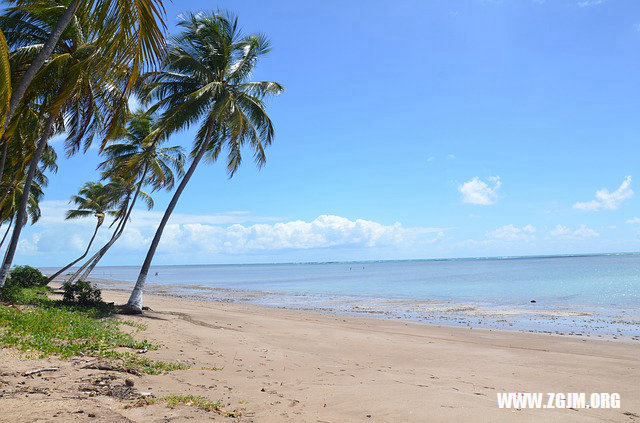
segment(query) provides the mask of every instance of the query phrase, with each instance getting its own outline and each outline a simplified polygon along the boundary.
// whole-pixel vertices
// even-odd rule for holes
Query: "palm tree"
[[[106,244],[99,249],[94,255],[84,262],[67,281],[68,284],[78,280],[86,280],[94,268],[121,236],[129,220],[134,207],[138,200],[141,199],[149,210],[153,207],[154,203],[152,197],[147,193],[141,189],[142,184],[132,182],[122,178],[114,178],[108,185],[112,191],[114,196],[119,199],[118,205],[115,212],[115,218],[110,226],[116,225],[111,237]]]
[[[24,189],[24,181],[16,183],[12,186],[5,189],[6,193],[0,203],[0,222],[9,224],[0,242],[0,246],[2,246],[13,224],[16,220],[16,208]],[[21,226],[26,226],[29,217],[32,224],[36,223],[41,216],[41,212],[39,204],[44,195],[39,183],[35,182],[31,186],[27,208],[27,213],[23,219]]]
[[[22,119],[15,122],[25,124],[17,130],[6,131],[5,136],[11,134],[11,138],[7,142],[9,153],[4,176],[0,181],[0,221],[9,223],[9,228],[17,219],[17,211],[25,190],[26,178],[25,172],[26,168],[25,163],[29,162],[33,154],[33,143],[29,142],[29,138],[33,139],[33,133],[29,134],[29,131],[37,131],[38,126]],[[43,188],[49,184],[45,171],[57,172],[57,156],[53,148],[47,148],[41,158],[37,168],[29,191],[26,212],[19,220],[25,225],[29,216],[33,225],[40,217],[39,201],[44,197]],[[3,244],[7,235],[6,232],[0,245]]]
[[[8,189],[8,193],[0,205],[0,218],[4,221],[12,219],[19,222],[16,211],[19,201],[23,194],[25,187],[25,183],[24,180],[14,184],[13,186]],[[27,212],[24,219],[21,220],[21,226],[24,226],[30,218],[32,224],[37,222],[41,216],[41,213],[39,203],[44,196],[41,186],[37,182],[33,182],[30,188]]]
[[[25,173],[26,167],[36,142],[35,141],[42,127],[41,119],[37,105],[31,103],[30,107],[25,107],[18,116],[14,119],[0,139],[0,144],[2,147],[2,151],[0,159],[0,181],[4,181],[18,179]],[[47,155],[46,149],[44,155]]]
[[[80,11],[84,11],[85,15],[91,17],[92,24],[101,31],[100,43],[105,47],[104,51],[112,62],[131,63],[127,87],[131,88],[141,70],[147,63],[153,63],[163,54],[165,25],[164,21],[165,11],[161,0],[70,0],[48,1],[14,1],[16,7],[10,9],[21,9],[31,14],[45,14],[55,17],[50,30],[37,49],[37,54],[25,70],[10,97],[8,109],[0,120],[3,124],[0,128],[0,136],[13,117],[27,90],[39,71],[50,58],[67,29],[74,21]],[[121,105],[127,102],[124,95],[120,100]]]
[[[122,234],[138,197],[142,197],[149,209],[153,206],[152,198],[141,189],[143,185],[149,186],[154,191],[161,189],[171,190],[175,180],[174,171],[180,178],[184,173],[184,155],[180,147],[158,147],[162,139],[157,130],[157,123],[155,118],[151,113],[140,111],[133,113],[126,130],[121,138],[123,142],[115,142],[105,148],[104,155],[108,158],[98,166],[103,172],[103,177],[113,179],[120,182],[116,186],[120,191],[120,197],[126,199],[122,204],[119,215],[121,218],[111,239],[85,264],[86,270],[80,275],[78,271],[69,281],[75,280],[74,276],[82,280],[86,280],[92,271],[106,253]],[[131,193],[135,190],[131,199]]]
[[[138,110],[132,113],[125,132],[119,139],[114,141],[103,150],[103,154],[107,158],[97,167],[103,171],[103,177],[107,178],[120,177],[127,177],[133,180],[144,180],[144,185],[149,185],[153,191],[161,189],[172,189],[175,182],[174,169],[179,177],[183,176],[185,157],[182,148],[178,146],[168,147],[160,147],[160,143],[165,139],[158,130],[158,119],[151,112]]]
[[[115,202],[113,215],[114,219],[109,228],[116,226],[109,241],[92,256],[83,263],[66,282],[71,283],[78,279],[81,274],[87,269],[98,256],[102,256],[113,242],[118,239],[121,233],[121,229],[126,221],[128,212],[137,186],[129,181],[121,178],[115,178],[105,185],[105,189],[109,191],[110,197],[114,198]],[[137,196],[144,200],[150,209],[153,205],[153,199],[146,193],[141,190]]]
[[[264,148],[272,142],[274,131],[271,121],[265,110],[264,97],[282,92],[284,87],[275,82],[253,82],[249,80],[259,57],[269,52],[270,46],[268,39],[261,35],[242,36],[238,27],[237,19],[229,15],[213,14],[192,14],[179,24],[184,31],[170,41],[169,52],[161,70],[147,75],[147,86],[143,90],[146,98],[158,100],[153,108],[163,111],[160,120],[160,130],[165,136],[199,122],[199,129],[195,139],[191,163],[184,177],[180,182],[160,222],[128,302],[122,312],[142,313],[142,292],[151,263],[165,227],[181,195],[201,160],[207,154],[212,161],[216,160],[224,146],[228,149],[227,166],[230,177],[234,174],[241,162],[241,148],[246,145],[253,149],[255,160],[260,167],[266,160]]]
[[[16,213],[17,207],[24,190],[24,180],[18,182],[14,179],[10,183],[4,183],[0,184],[0,189],[3,193],[0,203],[0,222],[7,223],[7,228],[0,242],[0,247],[3,245],[12,226],[16,220]],[[26,226],[29,217],[32,224],[36,223],[41,216],[41,212],[39,204],[44,195],[43,191],[41,187],[47,185],[47,178],[40,170],[30,188],[27,206],[27,212],[22,220],[21,226]]]
[[[27,166],[33,155],[35,148],[35,140],[42,128],[37,111],[38,110],[30,109],[14,120],[5,133],[3,138],[5,157],[5,167],[3,175],[0,179],[0,205],[13,188],[25,178]],[[34,181],[43,187],[47,185],[47,178],[43,172],[48,171],[57,172],[57,155],[52,147],[46,146],[34,175]]]
[[[72,196],[71,201],[77,208],[66,211],[66,219],[74,219],[94,216],[97,221],[93,234],[83,254],[62,268],[47,279],[47,284],[81,260],[86,257],[97,234],[104,221],[106,215],[115,213],[110,209],[116,201],[113,197],[109,189],[99,182],[87,182],[82,186],[77,195]]]
[[[73,22],[62,34],[54,48],[54,54],[32,79],[29,89],[25,91],[21,107],[26,110],[30,104],[39,104],[46,123],[41,131],[26,174],[25,183],[29,188],[39,160],[47,147],[47,143],[56,131],[65,129],[67,133],[67,149],[69,154],[75,153],[83,143],[86,150],[97,132],[113,130],[113,122],[122,117],[126,107],[118,107],[128,81],[126,66],[109,54],[120,38],[112,33],[106,43],[103,29],[91,14],[92,9],[80,7],[75,13]],[[53,7],[45,13],[42,9],[26,10],[22,8],[13,8],[0,20],[9,44],[16,48],[14,54],[17,69],[29,68],[34,61],[32,57],[38,50],[38,44],[52,32],[51,27],[56,21],[56,13],[65,13],[60,8]],[[2,288],[16,251],[22,227],[15,225],[0,271],[0,286]],[[17,212],[17,220],[23,219],[26,212],[27,197],[22,197]],[[56,1],[46,0],[39,3],[59,5]],[[21,37],[17,35],[22,28],[28,28]]]

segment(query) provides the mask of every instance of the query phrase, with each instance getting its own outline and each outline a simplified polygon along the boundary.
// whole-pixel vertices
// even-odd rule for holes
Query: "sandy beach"
[[[144,353],[150,358],[185,362],[192,368],[163,375],[141,377],[81,367],[90,359],[60,360],[56,358],[28,360],[9,349],[1,350],[0,381],[2,421],[22,422],[39,421],[194,421],[217,420],[252,422],[318,422],[531,421],[640,421],[640,347],[636,341],[587,339],[575,337],[439,326],[362,317],[351,317],[220,302],[207,302],[148,295],[145,302],[152,310],[130,319],[148,326],[141,336],[162,345],[161,349]],[[620,409],[498,409],[497,392],[587,392],[615,392],[621,395]],[[224,408],[236,417],[227,417],[185,406],[169,408],[162,404],[127,408],[131,401],[119,400],[86,386],[124,386],[125,377],[132,380],[137,391],[154,395],[191,394],[224,401]],[[123,304],[126,294],[108,290],[103,293],[105,300]],[[59,370],[25,377],[23,372],[42,367],[55,367]]]

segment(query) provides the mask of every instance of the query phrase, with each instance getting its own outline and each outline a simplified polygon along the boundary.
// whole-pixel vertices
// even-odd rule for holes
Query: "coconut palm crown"
[[[184,173],[185,156],[182,148],[178,146],[168,147],[160,147],[161,138],[157,136],[157,118],[149,112],[139,110],[132,113],[124,133],[117,139],[112,142],[104,149],[103,154],[106,158],[98,167],[103,170],[103,178],[123,177],[135,181],[142,181],[143,184],[151,187],[153,191],[160,189],[172,190],[175,182],[175,176],[182,177]]]
[[[194,144],[193,156],[202,148],[207,149],[211,159],[216,159],[223,148],[227,150],[227,167],[231,176],[237,170],[242,158],[241,149],[246,144],[252,149],[257,165],[262,166],[266,160],[265,147],[272,142],[274,134],[273,125],[265,110],[264,97],[281,93],[284,89],[279,83],[267,81],[250,81],[257,60],[270,51],[270,41],[262,34],[243,35],[240,31],[237,19],[229,14],[213,13],[209,14],[191,14],[178,24],[184,31],[170,39],[168,53],[161,71],[145,74],[146,84],[142,85],[141,91],[147,100],[157,100],[152,109],[164,110],[160,119],[160,129],[167,136],[199,122],[199,127]]]

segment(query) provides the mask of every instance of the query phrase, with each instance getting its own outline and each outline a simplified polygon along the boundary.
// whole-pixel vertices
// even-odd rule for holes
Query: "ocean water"
[[[636,339],[640,336],[640,255],[622,255],[574,256],[509,258],[327,263],[164,266],[153,266],[149,274],[148,283],[150,292],[180,295],[215,300],[247,302],[276,307],[311,309],[350,314],[366,314],[389,318],[422,321],[433,323],[547,332],[624,336]],[[104,287],[126,289],[135,281],[139,268],[124,266],[97,267],[92,276],[97,279],[130,282],[114,285],[103,283]]]

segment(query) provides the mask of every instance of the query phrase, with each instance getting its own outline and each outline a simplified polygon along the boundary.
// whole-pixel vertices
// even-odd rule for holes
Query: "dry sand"
[[[162,422],[198,421],[289,422],[352,422],[499,421],[640,421],[640,344],[636,341],[607,341],[574,337],[436,326],[362,317],[348,317],[236,304],[195,301],[147,295],[146,304],[154,310],[130,319],[149,325],[142,336],[164,347],[144,354],[150,358],[190,363],[191,369],[172,372],[166,375],[134,377],[114,372],[80,369],[89,359],[63,361],[56,359],[26,360],[11,350],[0,350],[0,420],[15,422],[47,421]],[[496,392],[618,392],[621,396],[621,409],[534,409],[504,410],[497,407]],[[235,411],[239,417],[231,418],[185,406],[172,409],[160,404],[125,409],[129,402],[104,395],[106,387],[122,387],[127,376],[134,381],[136,390],[149,392],[158,397],[170,394],[193,394],[224,402],[226,410]],[[27,370],[54,366],[60,370],[27,377],[21,375]],[[121,303],[127,299],[121,292],[102,292],[106,300]]]

